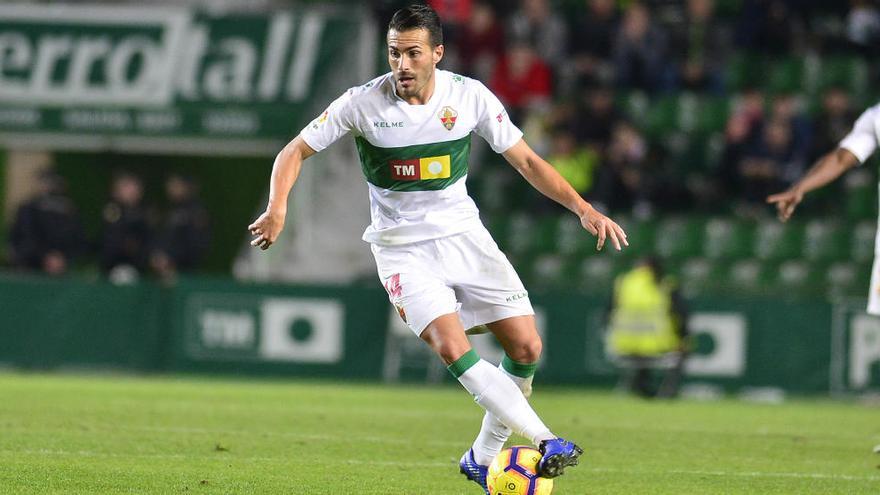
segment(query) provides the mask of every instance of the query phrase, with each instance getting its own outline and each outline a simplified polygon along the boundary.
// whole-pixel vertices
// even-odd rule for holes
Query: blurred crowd
[[[586,198],[611,210],[650,215],[657,211],[686,210],[722,204],[735,205],[736,212],[762,214],[765,195],[788,187],[821,154],[828,151],[847,133],[860,110],[845,84],[826,84],[812,103],[795,87],[771,94],[758,82],[747,87],[731,87],[727,77],[732,55],[746,53],[769,57],[803,57],[818,52],[868,58],[880,41],[880,10],[872,0],[831,2],[812,0],[569,0],[430,0],[444,21],[446,53],[442,67],[482,80],[500,97],[534,149],[543,154]],[[731,103],[714,163],[702,164],[703,176],[693,181],[671,171],[668,143],[644,132],[645,116],[636,113],[623,102],[633,94],[649,101],[682,94],[729,99]],[[385,19],[404,2],[379,1],[378,18]],[[531,210],[549,209],[552,205],[526,205]]]
[[[107,203],[103,206],[99,231],[95,239],[87,236],[79,208],[69,194],[66,179],[50,169],[40,174],[37,190],[33,196],[18,207],[9,235],[9,257],[12,265],[22,270],[42,272],[53,276],[64,275],[73,267],[90,263],[97,264],[102,274],[115,283],[131,283],[144,276],[155,276],[164,281],[173,281],[178,274],[196,270],[208,248],[210,241],[210,220],[206,209],[200,200],[198,184],[191,178],[176,174],[169,175],[165,182],[165,208],[160,209],[144,203],[144,181],[136,174],[125,171],[116,172],[112,180]]]

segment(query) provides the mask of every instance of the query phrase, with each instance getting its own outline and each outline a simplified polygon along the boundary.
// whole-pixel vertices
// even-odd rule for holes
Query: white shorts
[[[512,317],[534,314],[527,292],[512,266],[484,226],[469,231],[443,238],[396,246],[371,245],[379,276],[391,302],[414,333],[418,336],[434,320],[443,315],[457,312],[465,329]]]
[[[875,255],[873,264],[870,284],[869,289],[867,313],[880,316],[880,255]]]

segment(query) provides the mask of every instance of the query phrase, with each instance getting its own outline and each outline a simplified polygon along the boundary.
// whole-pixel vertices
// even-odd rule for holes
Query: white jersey
[[[363,85],[349,89],[301,131],[300,136],[314,151],[321,151],[349,132],[354,135],[364,175],[368,184],[371,208],[371,224],[363,234],[364,241],[381,245],[399,245],[444,237],[468,231],[481,225],[476,205],[468,195],[465,184],[469,158],[471,130],[483,137],[497,154],[505,152],[522,138],[522,133],[510,120],[502,104],[481,82],[436,68],[434,94],[425,105],[410,105],[396,94],[394,78],[390,72]]]
[[[851,152],[858,158],[859,162],[863,163],[874,153],[878,146],[878,141],[880,141],[880,103],[865,110],[856,121],[851,132],[841,141],[839,146]]]
[[[880,141],[880,103],[864,111],[855,123],[852,130],[840,143],[839,147],[848,150],[854,154],[860,163],[864,163],[876,150]],[[880,315],[880,228],[875,241],[875,256],[872,271],[867,312],[876,315]]]

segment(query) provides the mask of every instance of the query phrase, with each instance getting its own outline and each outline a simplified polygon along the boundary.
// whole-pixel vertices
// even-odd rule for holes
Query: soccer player
[[[449,370],[486,411],[480,434],[460,462],[461,472],[485,489],[487,467],[513,431],[531,440],[544,455],[538,467],[540,475],[553,478],[577,463],[580,447],[553,434],[527,402],[542,346],[528,295],[514,269],[479,220],[478,211],[465,186],[472,130],[483,138],[538,190],[578,215],[584,228],[598,237],[597,250],[608,240],[618,250],[627,244],[625,233],[618,225],[586,203],[558,173],[523,141],[521,131],[512,123],[499,100],[479,81],[435,68],[445,53],[438,14],[426,6],[411,6],[395,12],[387,30],[388,60],[392,71],[347,91],[306,127],[277,155],[271,177],[268,209],[248,227],[255,237],[250,244],[266,250],[275,242],[284,225],[288,194],[305,159],[349,133],[353,134],[370,195],[371,223],[362,236],[371,246],[381,280],[393,304],[409,327],[437,353]],[[470,346],[465,330],[486,325],[507,352],[499,368],[481,359]]]
[[[776,205],[780,220],[784,222],[790,218],[798,205],[803,199],[804,195],[833,181],[850,169],[865,162],[877,149],[880,130],[880,103],[864,111],[856,121],[852,130],[839,144],[837,148],[820,158],[803,177],[786,191],[768,196],[767,202]],[[880,315],[880,265],[880,257],[875,256],[872,271],[867,312],[874,315]],[[875,252],[880,253],[880,235],[875,240]]]

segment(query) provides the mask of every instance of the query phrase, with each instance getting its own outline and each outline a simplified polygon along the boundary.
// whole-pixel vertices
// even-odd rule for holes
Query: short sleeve
[[[326,148],[353,129],[353,120],[351,100],[355,90],[351,89],[332,102],[323,113],[313,120],[301,130],[300,136],[314,151],[319,152]]]
[[[507,112],[502,104],[494,94],[480,82],[475,82],[478,101],[478,122],[474,131],[486,140],[494,151],[499,154],[507,151],[523,137],[522,131],[512,123]]]
[[[864,163],[874,152],[878,146],[876,128],[876,121],[880,116],[880,106],[875,106],[865,111],[856,121],[850,133],[841,141],[839,146],[851,152],[858,158],[859,162]]]

